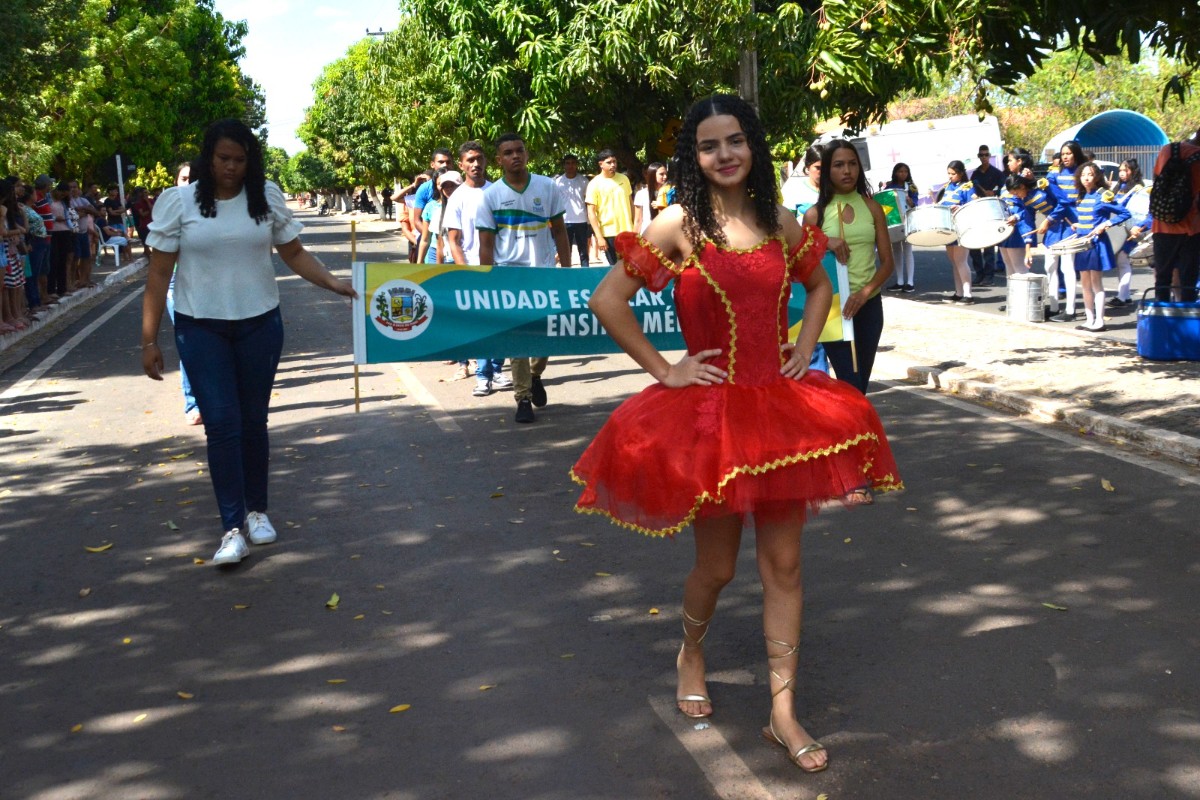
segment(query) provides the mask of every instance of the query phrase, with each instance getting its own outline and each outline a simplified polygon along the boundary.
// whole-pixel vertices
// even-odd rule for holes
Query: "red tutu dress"
[[[882,425],[871,403],[852,386],[812,370],[796,381],[779,373],[786,357],[780,347],[788,340],[787,310],[791,282],[804,282],[826,251],[824,233],[805,225],[805,239],[786,255],[783,237],[772,237],[748,251],[729,248],[707,241],[680,267],[650,243],[632,233],[620,233],[615,243],[628,273],[643,280],[651,291],[662,291],[674,277],[676,310],[689,352],[720,348],[722,354],[709,361],[730,373],[724,384],[673,389],[656,383],[623,403],[613,413],[570,472],[573,479],[584,487],[575,510],[606,515],[616,524],[652,535],[674,535],[696,518],[794,507],[813,509],[863,486],[883,491],[903,488]]]

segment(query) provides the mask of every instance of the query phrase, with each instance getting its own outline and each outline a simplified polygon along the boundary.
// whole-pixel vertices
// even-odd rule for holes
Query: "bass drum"
[[[956,241],[957,237],[953,222],[953,214],[950,208],[945,206],[927,205],[916,207],[909,212],[905,222],[905,239],[911,244],[918,246],[942,246],[952,244]]]
[[[1014,229],[1008,223],[1008,214],[1004,204],[999,198],[989,197],[975,199],[957,209],[953,215],[953,224],[958,236],[959,245],[969,249],[980,249],[997,245],[1009,237]]]

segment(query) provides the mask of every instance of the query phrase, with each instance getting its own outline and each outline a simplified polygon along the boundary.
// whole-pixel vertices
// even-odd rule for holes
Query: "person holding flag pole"
[[[841,309],[841,336],[827,326],[821,340],[836,377],[851,384],[866,395],[884,321],[881,290],[894,271],[893,253],[883,208],[872,197],[856,150],[849,141],[838,139],[828,143],[822,153],[818,202],[805,213],[804,223],[820,227],[829,238],[829,251],[836,260],[837,294],[834,301]]]

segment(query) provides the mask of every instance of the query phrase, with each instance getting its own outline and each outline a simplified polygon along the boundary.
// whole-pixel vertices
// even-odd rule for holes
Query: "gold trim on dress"
[[[721,491],[730,481],[741,475],[759,475],[782,467],[789,466],[844,451],[865,441],[880,441],[878,434],[867,432],[839,444],[781,458],[759,465],[745,465],[732,468],[718,481],[716,496],[706,490],[700,494],[687,514],[678,524],[666,528],[652,529],[619,519],[605,509],[575,505],[575,512],[583,514],[596,514],[604,516],[616,525],[648,535],[662,537],[675,535],[693,522],[704,502],[722,503]],[[902,490],[905,484],[890,473],[870,484],[873,490],[885,492]],[[568,474],[574,483],[587,487],[587,481],[579,477],[571,467]],[[871,468],[873,462],[868,462],[861,467],[864,474]],[[825,502],[835,500],[835,497],[824,498]]]
[[[729,321],[729,338],[730,344],[727,382],[731,385],[735,384],[735,374],[737,339],[737,321],[732,302],[716,280],[710,275],[694,251],[688,261],[695,261],[694,267],[706,281],[718,296],[726,310]]]

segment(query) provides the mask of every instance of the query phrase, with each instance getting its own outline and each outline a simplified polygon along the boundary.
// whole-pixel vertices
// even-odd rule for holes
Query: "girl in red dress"
[[[733,578],[745,515],[753,515],[758,565],[764,592],[763,620],[771,697],[769,722],[762,735],[782,746],[799,768],[813,773],[827,767],[828,753],[798,722],[794,709],[802,609],[801,538],[807,511],[835,499],[854,504],[871,498],[859,489],[893,490],[902,487],[883,429],[871,403],[852,386],[807,369],[821,327],[804,325],[795,343],[788,343],[787,306],[792,281],[806,288],[805,319],[826,320],[833,291],[821,263],[826,236],[777,204],[774,172],[762,127],[753,108],[739,98],[719,94],[695,104],[688,114],[678,140],[678,203],[662,210],[642,237],[628,232],[616,238],[621,260],[596,288],[589,305],[613,339],[658,382],[619,406],[575,466],[571,476],[584,487],[576,510],[606,515],[619,525],[653,535],[672,535],[692,524],[697,558],[683,590],[683,645],[677,658],[679,710],[689,717],[708,717],[714,710],[706,688],[702,645],[721,590]],[[641,287],[660,292],[674,279],[677,311],[689,353],[670,364],[644,336],[628,303]]]

